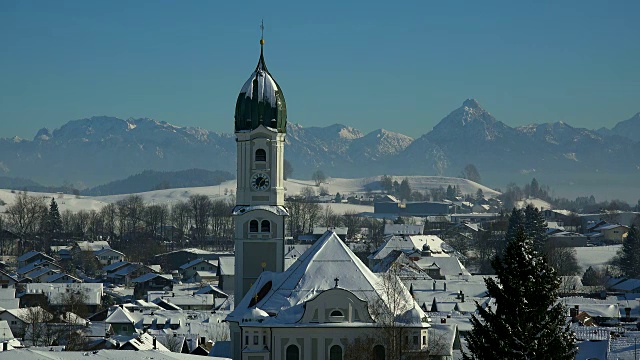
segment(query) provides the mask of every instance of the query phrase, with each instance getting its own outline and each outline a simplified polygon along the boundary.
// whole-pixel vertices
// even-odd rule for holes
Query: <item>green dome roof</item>
[[[260,125],[274,129],[282,133],[286,133],[286,103],[281,89],[268,71],[264,59],[262,45],[261,52],[259,61],[255,70],[243,86],[237,99],[235,113],[235,131],[250,131],[256,129]]]

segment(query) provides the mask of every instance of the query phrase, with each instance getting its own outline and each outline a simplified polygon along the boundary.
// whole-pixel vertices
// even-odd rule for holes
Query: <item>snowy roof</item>
[[[245,206],[240,205],[234,207],[232,211],[232,215],[237,215],[247,213],[251,211],[257,210],[261,210],[268,211],[280,216],[288,216],[289,214],[287,210],[284,206],[260,205]]]
[[[63,273],[56,273],[42,280],[43,283],[49,283],[54,282],[66,276],[68,277],[75,282],[81,282],[81,280],[73,276]]]
[[[104,248],[106,249],[102,249],[96,252],[95,255],[98,256],[102,255],[106,253],[115,253],[119,255],[124,256],[124,254],[123,253],[113,249],[109,248]]]
[[[121,345],[124,346],[128,344],[133,346],[136,351],[143,350],[154,350],[154,337],[147,333],[145,333],[138,335]],[[169,352],[170,350],[168,349],[158,341],[155,341],[155,347],[157,351]]]
[[[410,236],[390,236],[385,243],[379,247],[375,253],[369,256],[370,259],[381,259],[387,256],[392,250],[414,250],[412,249],[422,250],[424,245],[428,245],[431,252],[431,256],[436,257],[441,256],[448,257],[449,255],[443,251],[443,241],[438,237],[434,235],[414,235]]]
[[[110,248],[109,242],[105,241],[78,241],[76,243],[78,247],[81,251],[88,251],[95,252],[104,249]]]
[[[218,259],[220,276],[221,275],[232,276],[235,274],[235,257],[229,256],[224,256],[226,257],[221,257]]]
[[[55,260],[54,259],[47,255],[37,251],[30,251],[26,253],[17,258],[16,261],[21,262],[26,261],[38,255],[40,255],[47,259],[51,261]]]
[[[33,263],[27,265],[17,270],[16,273],[20,275],[23,274],[27,273],[34,270],[35,269],[41,267],[54,268],[61,269],[61,267],[56,264],[53,263],[45,260],[46,261],[37,261]]]
[[[0,341],[5,341],[10,340],[14,338],[13,334],[6,320],[0,320]]]
[[[120,307],[114,307],[114,309],[109,316],[105,319],[104,323],[117,324],[122,324],[127,323],[132,324],[136,322],[131,316],[128,310],[126,310]]]
[[[611,286],[611,290],[618,291],[632,291],[637,289],[640,288],[640,279],[628,279],[626,280],[621,282],[613,286]]]
[[[599,226],[593,229],[595,231],[602,231],[609,230],[621,227],[623,227],[626,229],[628,229],[628,227],[623,225],[617,224],[604,224],[606,225]]]
[[[161,277],[167,280],[172,281],[173,281],[173,276],[170,274],[164,274],[148,273],[143,275],[132,280],[130,281],[133,283],[143,283],[147,281],[151,280],[157,277]]]
[[[10,309],[4,310],[8,313],[9,313],[15,317],[25,322],[28,322],[29,314],[30,314],[34,311],[42,312],[44,315],[50,319],[54,318],[53,317],[52,315],[41,307],[39,306],[35,306],[37,307],[20,308],[16,309]]]
[[[101,350],[85,352],[83,351],[75,351],[53,352],[46,350],[36,350],[29,347],[24,349],[17,349],[9,351],[3,354],[3,359],[14,360],[48,359],[49,360],[82,360],[88,357],[94,360],[124,360],[143,359],[166,360],[195,360],[202,359],[201,356],[171,352],[167,351],[151,350],[133,351],[135,350]],[[209,357],[208,359],[221,360],[225,358],[213,358]]]
[[[199,258],[197,259],[195,259],[179,267],[182,270],[184,270],[196,265],[202,262],[206,262],[212,265],[217,267],[218,266],[215,260],[207,260]]]
[[[335,287],[334,278],[338,279],[339,287],[351,292],[360,299],[367,301],[374,301],[378,299],[387,299],[382,290],[383,286],[382,280],[364,265],[360,259],[346,246],[334,232],[328,231],[286,271],[281,273],[263,272],[227,319],[227,320],[240,322],[245,312],[250,310],[249,304],[256,293],[268,283],[273,283],[267,294],[255,305],[268,313],[273,313],[278,315],[267,319],[262,323],[266,325],[291,324],[300,320],[304,311],[304,304],[324,291]],[[405,302],[410,305],[415,303],[406,288],[403,293]]]
[[[107,272],[118,269],[127,265],[131,263],[127,262],[128,261],[118,261],[120,262],[113,263],[102,268],[103,271],[107,271]]]
[[[463,276],[467,276],[471,275],[468,271],[457,258],[453,257],[424,257],[415,262],[422,268],[426,268],[435,264],[440,270],[440,274],[447,277],[463,275]]]

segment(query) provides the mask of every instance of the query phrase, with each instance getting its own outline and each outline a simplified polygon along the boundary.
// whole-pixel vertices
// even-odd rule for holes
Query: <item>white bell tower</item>
[[[243,86],[237,100],[235,114],[235,131],[237,146],[237,182],[236,205],[233,211],[235,218],[235,303],[238,304],[258,277],[262,271],[284,272],[284,236],[285,218],[288,214],[284,204],[284,143],[286,131],[286,104],[281,89],[268,71],[264,59],[263,50],[264,40],[260,39],[261,51],[258,65],[253,73]]]

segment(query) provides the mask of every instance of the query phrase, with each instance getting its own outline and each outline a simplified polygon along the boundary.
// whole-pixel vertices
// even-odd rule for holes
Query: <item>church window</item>
[[[335,317],[342,317],[343,315],[343,313],[339,310],[333,310],[330,314],[330,316]]]
[[[249,224],[249,232],[258,232],[258,221],[256,220],[251,220]]]
[[[266,151],[263,149],[257,149],[255,153],[255,161],[266,161]]]
[[[261,232],[266,233],[267,233],[271,231],[270,226],[270,221],[266,220],[262,220],[261,225]]]
[[[329,359],[332,360],[342,360],[342,347],[341,347],[338,345],[333,345],[330,349],[329,355]]]
[[[263,285],[261,289],[253,296],[250,302],[249,307],[253,307],[254,306],[264,298],[270,290],[272,286],[272,281],[269,281]]]
[[[291,344],[286,349],[286,354],[285,359],[288,360],[299,360],[299,349],[297,345]]]
[[[253,339],[253,343],[254,345],[258,345],[259,341],[259,337],[258,335],[254,335]]]
[[[373,349],[373,359],[378,360],[385,360],[385,350],[383,345],[375,345]]]

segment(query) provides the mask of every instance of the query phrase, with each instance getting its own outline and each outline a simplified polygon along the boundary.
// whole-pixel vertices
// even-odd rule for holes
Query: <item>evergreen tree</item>
[[[63,227],[61,217],[57,203],[53,197],[50,203],[49,209],[46,215],[45,231],[46,233],[45,235],[49,240],[58,236],[63,232]]]
[[[410,200],[411,196],[411,189],[408,178],[404,178],[400,184],[399,187],[399,195],[401,199],[406,200]]]
[[[454,200],[455,198],[455,189],[450,185],[449,184],[446,190],[446,198],[449,200]]]
[[[624,275],[630,278],[635,278],[640,277],[640,234],[636,226],[632,225],[622,246],[614,260],[617,266],[622,273]]]
[[[547,223],[542,212],[530,204],[525,208],[524,213],[525,218],[524,225],[525,233],[527,237],[533,240],[534,248],[537,252],[543,253],[548,239],[547,232]]]
[[[525,236],[524,229],[520,228],[508,244],[502,257],[498,256],[492,260],[492,265],[496,272],[497,279],[487,278],[485,280],[489,296],[495,299],[495,305],[484,308],[477,303],[478,315],[473,315],[471,320],[473,328],[467,337],[469,353],[464,353],[463,358],[467,360],[486,359],[511,359],[515,360],[552,359],[574,359],[576,352],[575,337],[565,319],[565,307],[557,301],[560,280],[556,273],[534,249],[532,241]]]
[[[520,209],[513,208],[512,212],[509,218],[508,226],[505,237],[505,241],[508,243],[515,239],[516,235],[520,230],[524,231],[524,227],[525,219],[524,212]]]

